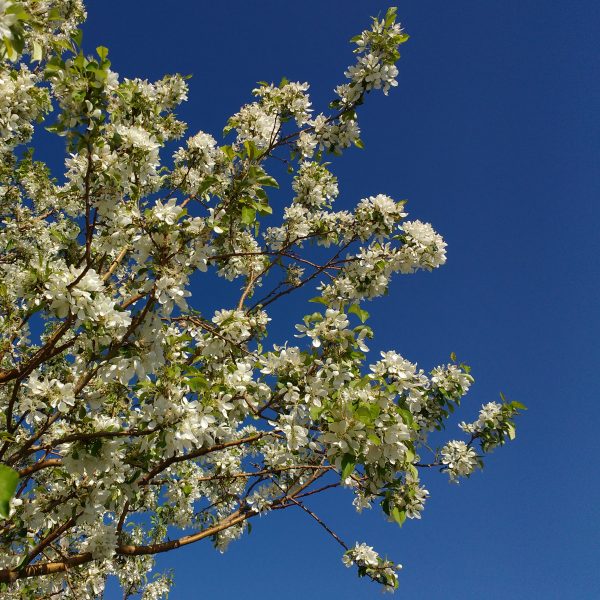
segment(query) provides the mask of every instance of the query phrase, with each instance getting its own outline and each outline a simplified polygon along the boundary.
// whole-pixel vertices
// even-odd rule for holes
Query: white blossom
[[[7,14],[7,9],[11,7],[14,3],[10,0],[0,0],[0,38],[5,38],[12,39],[13,35],[12,34],[11,27],[17,22],[17,18],[15,14]]]
[[[455,481],[459,477],[464,477],[470,475],[478,465],[476,452],[463,441],[454,440],[447,443],[441,450],[442,463],[447,466],[451,480]]]

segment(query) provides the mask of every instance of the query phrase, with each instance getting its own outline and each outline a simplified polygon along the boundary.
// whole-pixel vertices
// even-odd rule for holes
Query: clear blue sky
[[[600,483],[598,478],[599,328],[600,108],[599,53],[600,4],[595,0],[509,0],[492,2],[477,0],[403,0],[397,11],[411,39],[403,48],[398,87],[388,98],[372,95],[359,116],[367,150],[351,150],[333,166],[348,204],[378,192],[409,200],[410,217],[431,221],[449,242],[447,265],[434,273],[396,279],[389,296],[368,306],[377,336],[371,353],[394,348],[426,369],[446,360],[451,351],[472,365],[476,381],[460,416],[470,420],[483,402],[497,399],[499,390],[530,407],[519,423],[517,441],[491,455],[485,471],[456,487],[439,475],[428,481],[431,497],[422,520],[409,522],[400,530],[377,513],[356,515],[344,493],[317,500],[310,506],[349,541],[366,541],[404,564],[398,597],[424,599],[600,599]],[[171,71],[192,74],[190,99],[181,112],[193,133],[201,129],[218,136],[228,116],[249,100],[255,81],[287,79],[311,82],[315,107],[323,110],[351,57],[348,39],[363,29],[370,15],[386,9],[383,1],[272,1],[182,2],[91,0],[84,41],[90,52],[98,44],[109,46],[114,67],[122,76],[156,78]],[[177,571],[172,598],[363,599],[379,597],[379,590],[343,567],[338,547],[303,513],[290,510],[255,521],[252,535],[232,545],[223,557],[204,543],[161,556],[158,565]],[[288,313],[300,315],[306,308],[297,298]],[[121,597],[109,590],[107,600]]]

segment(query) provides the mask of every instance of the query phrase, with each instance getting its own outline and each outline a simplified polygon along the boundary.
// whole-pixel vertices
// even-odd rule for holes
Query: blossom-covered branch
[[[164,597],[171,585],[170,574],[149,580],[156,554],[208,539],[221,551],[245,532],[252,517],[296,506],[344,547],[344,562],[389,589],[397,587],[397,565],[363,542],[350,546],[304,503],[341,485],[352,493],[357,511],[378,504],[388,519],[420,518],[429,493],[420,482],[420,469],[435,465],[454,480],[471,474],[489,450],[515,437],[514,417],[524,406],[506,401],[485,404],[476,422],[460,425],[466,437],[429,450],[428,433],[441,429],[473,382],[468,367],[454,360],[426,373],[391,349],[368,361],[368,341],[373,337],[364,303],[386,294],[392,276],[436,269],[446,262],[446,243],[430,224],[407,219],[406,202],[380,193],[356,201],[354,209],[335,209],[339,184],[328,163],[352,146],[360,147],[359,109],[377,89],[386,94],[396,85],[398,49],[407,39],[392,8],[353,40],[356,56],[327,111],[315,113],[305,82],[259,83],[252,101],[227,120],[222,144],[210,133],[188,130],[175,113],[189,93],[185,78],[171,74],[156,82],[118,77],[103,46],[92,55],[81,47],[80,25],[86,14],[81,0],[0,0],[0,501],[0,588],[3,598],[101,598],[108,575],[118,576],[127,597],[140,592],[146,600]],[[267,346],[271,306],[306,286],[314,288],[316,310],[299,319],[287,344]],[[32,136],[41,126],[65,140],[65,173],[55,173],[33,153]],[[237,284],[229,301],[216,305],[208,273]],[[288,201],[271,191],[283,184],[281,160],[290,172]],[[164,146],[178,139],[179,149],[167,156]]]

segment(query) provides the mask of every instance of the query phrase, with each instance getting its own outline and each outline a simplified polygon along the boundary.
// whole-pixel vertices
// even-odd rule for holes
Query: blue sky
[[[375,511],[356,516],[344,491],[314,501],[311,507],[348,541],[365,541],[404,564],[398,597],[432,599],[512,598],[576,599],[600,597],[600,538],[597,421],[599,394],[595,379],[600,371],[598,300],[600,285],[598,219],[600,110],[599,49],[600,6],[597,1],[513,0],[486,3],[479,0],[404,0],[397,11],[411,39],[403,48],[398,87],[387,98],[373,94],[359,114],[366,150],[351,150],[333,164],[345,203],[379,193],[407,199],[411,217],[432,222],[448,241],[448,264],[438,271],[396,279],[388,296],[369,305],[376,336],[371,355],[392,347],[427,370],[446,360],[452,351],[472,366],[476,381],[459,416],[471,421],[482,403],[497,399],[500,391],[530,407],[518,424],[518,440],[490,456],[484,471],[455,487],[443,476],[427,478],[431,496],[422,520],[409,522],[400,530]],[[114,69],[124,76],[155,79],[168,72],[192,74],[190,99],[180,112],[193,133],[201,129],[218,136],[228,116],[246,102],[256,81],[287,79],[311,82],[315,109],[324,109],[352,56],[348,39],[363,29],[370,16],[388,8],[382,1],[181,2],[90,0],[84,42],[90,53],[99,43],[109,47]],[[362,599],[379,597],[377,586],[358,579],[341,564],[339,548],[303,513],[290,510],[256,520],[252,535],[232,545],[223,557],[203,543],[161,556],[159,566],[176,570],[173,598]],[[282,328],[275,336],[291,336],[291,322],[280,317],[312,311],[300,296],[278,312]],[[106,599],[121,598],[112,587]]]

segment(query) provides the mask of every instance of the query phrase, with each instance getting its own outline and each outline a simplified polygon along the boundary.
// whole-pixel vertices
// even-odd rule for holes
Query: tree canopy
[[[473,382],[469,367],[455,358],[426,372],[392,349],[370,359],[367,302],[385,294],[392,276],[439,268],[446,260],[446,243],[430,224],[408,218],[406,202],[380,193],[358,201],[353,210],[334,210],[339,185],[329,166],[350,146],[362,147],[357,114],[370,94],[395,88],[400,46],[408,40],[392,7],[352,40],[355,58],[325,112],[314,110],[305,82],[258,82],[253,99],[227,120],[221,143],[210,133],[188,128],[175,114],[188,92],[185,76],[169,75],[158,81],[122,78],[112,69],[107,48],[85,49],[79,27],[86,15],[81,0],[0,0],[0,445],[0,584],[4,598],[99,598],[108,575],[118,576],[126,597],[162,598],[171,586],[171,574],[151,575],[155,555],[208,538],[221,551],[246,532],[255,516],[292,507],[301,509],[341,545],[344,563],[391,590],[396,589],[398,565],[363,542],[348,544],[310,509],[310,497],[341,485],[352,491],[357,512],[375,506],[398,525],[421,516],[428,494],[419,477],[423,469],[438,469],[455,481],[481,466],[485,453],[515,437],[513,418],[524,406],[503,399],[483,405],[475,422],[461,424],[461,437],[430,448],[428,434],[441,429]],[[270,306],[303,287],[314,288],[313,306],[285,345],[268,344]],[[32,136],[43,129],[65,140],[65,173],[55,174],[34,152]],[[215,275],[232,283],[229,301],[215,310],[207,300]],[[286,205],[273,201],[273,190],[285,184],[290,190]]]

